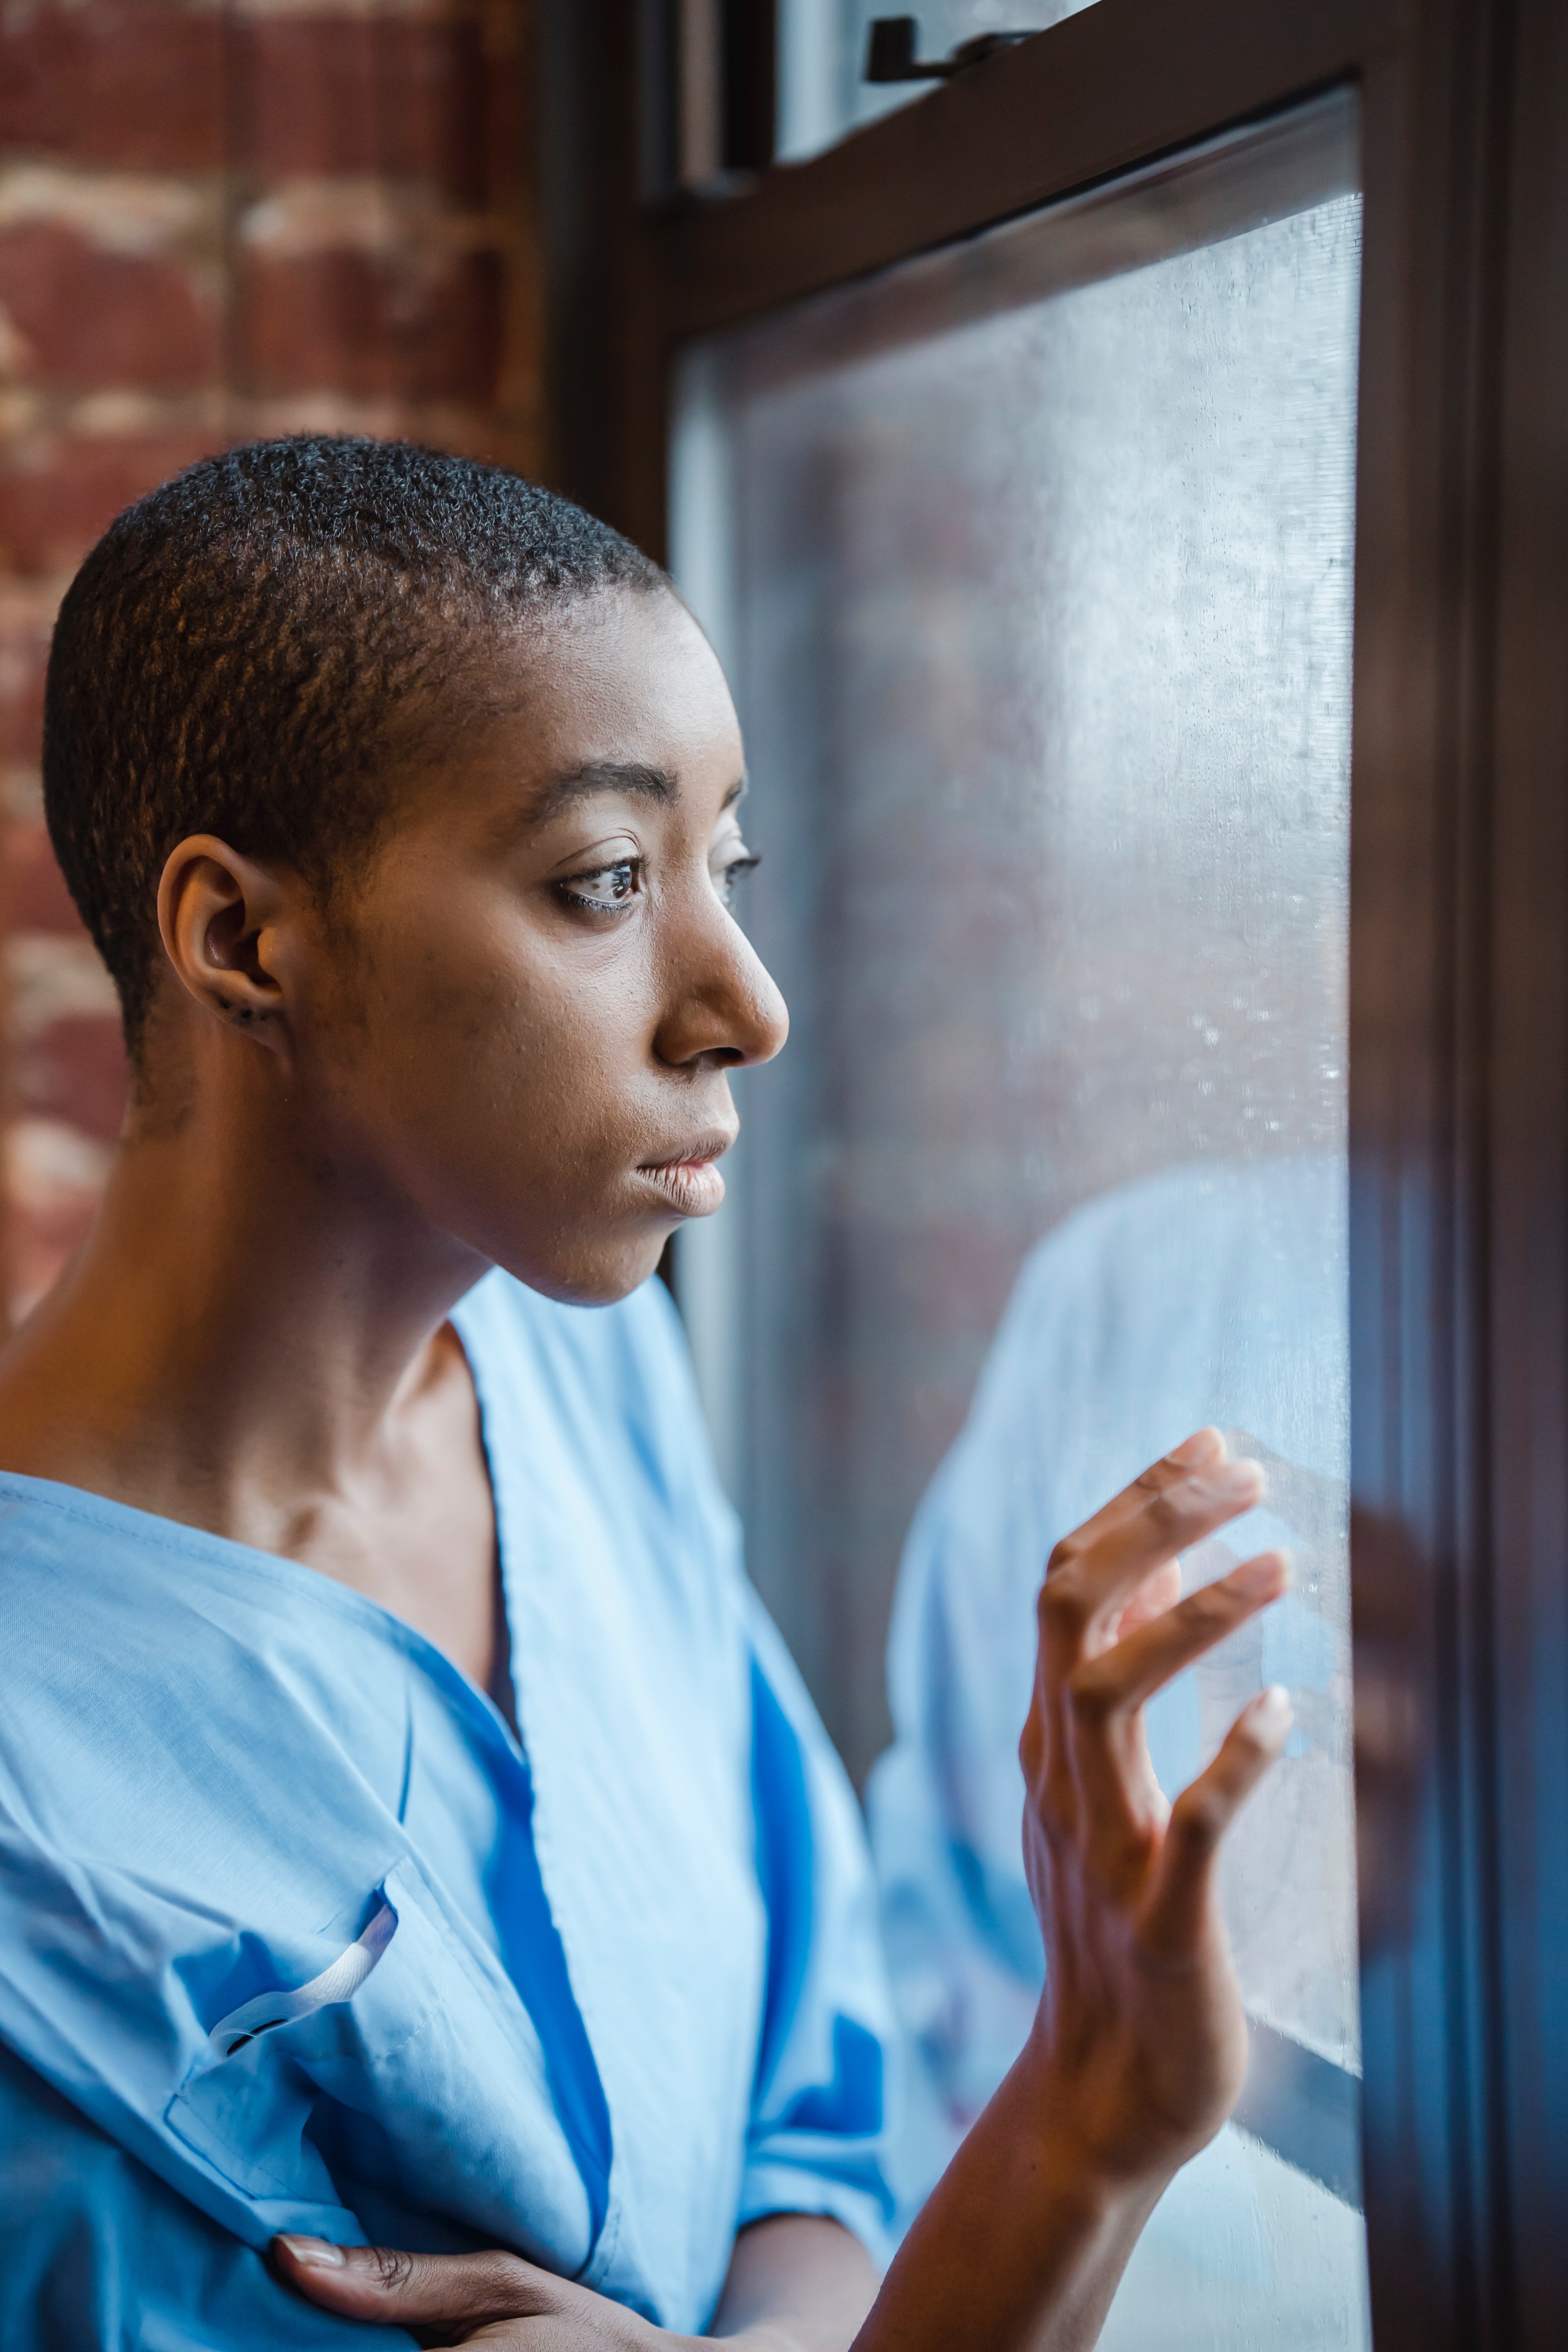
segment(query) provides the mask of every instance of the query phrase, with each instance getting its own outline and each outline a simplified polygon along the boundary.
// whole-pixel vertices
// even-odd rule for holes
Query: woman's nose
[[[788,1012],[781,993],[740,928],[725,916],[704,938],[702,953],[683,959],[670,975],[671,990],[655,1037],[658,1058],[674,1067],[714,1066],[739,1067],[768,1062],[781,1050],[788,1033]]]

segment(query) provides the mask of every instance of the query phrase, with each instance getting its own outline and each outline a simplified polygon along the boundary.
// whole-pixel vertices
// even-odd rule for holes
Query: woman
[[[1239,2084],[1247,2037],[1211,1895],[1214,1845],[1289,1727],[1283,1694],[1265,1694],[1168,1820],[1142,1744],[1142,1700],[1283,1586],[1277,1555],[1173,1607],[1173,1555],[1258,1500],[1258,1475],[1204,1432],[1098,1516],[1052,1559],[1026,1759],[1026,1856],[1052,1961],[1037,2031],[877,2288],[884,2016],[855,1809],[799,1685],[741,1579],[654,1267],[673,1227],[716,1206],[735,1123],[727,1073],[780,1049],[785,1013],[725,906],[744,850],[740,734],[715,658],[662,573],[575,509],[488,467],[363,441],[260,444],[197,467],[119,519],[67,593],[50,660],[45,797],[61,866],[120,989],[135,1082],[129,1126],[93,1236],[0,1360],[7,1643],[0,1773],[7,1969],[0,1991],[0,2329],[8,2346],[342,2344],[374,2324],[542,2348],[738,2337],[762,2348],[1088,2344],[1137,2231],[1169,2174],[1218,2126]]]

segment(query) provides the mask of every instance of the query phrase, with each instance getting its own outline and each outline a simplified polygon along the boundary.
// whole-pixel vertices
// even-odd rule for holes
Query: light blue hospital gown
[[[834,2215],[876,2247],[889,2208],[879,2160],[888,2015],[858,1808],[796,1675],[741,1571],[737,1527],[713,1475],[676,1317],[658,1284],[606,1310],[561,1308],[492,1274],[455,1314],[479,1391],[495,1495],[521,1738],[439,1650],[374,1602],[306,1568],[47,1481],[0,1476],[0,2341],[8,2352],[232,2352],[407,2340],[327,2317],[271,2280],[259,2250],[282,2230],[452,2252],[503,2243],[679,2331],[707,2323],[740,2223],[776,2210]]]

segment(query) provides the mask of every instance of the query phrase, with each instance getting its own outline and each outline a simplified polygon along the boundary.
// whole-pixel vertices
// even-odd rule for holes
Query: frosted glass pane
[[[1342,98],[693,352],[681,385],[675,471],[678,568],[736,681],[755,792],[747,828],[764,856],[745,919],[791,1003],[795,1033],[780,1063],[744,1080],[731,1204],[686,1240],[682,1295],[753,1569],[858,1775],[886,1741],[880,1654],[900,1554],[900,1748],[876,1783],[895,1859],[889,1882],[929,2108],[904,2180],[916,2192],[1022,2039],[1039,1964],[1018,1862],[1016,1737],[1027,1700],[1034,1596],[1049,1543],[1186,1430],[1212,1419],[1269,1469],[1268,1506],[1184,1564],[1193,1584],[1271,1540],[1293,1549],[1293,1595],[1161,1698],[1150,1717],[1155,1769],[1173,1791],[1263,1680],[1289,1683],[1299,1716],[1289,1754],[1245,1818],[1225,1868],[1225,1900],[1257,2053],[1237,2124],[1174,2185],[1135,2260],[1103,2339],[1121,2352],[1359,2347],[1367,2342],[1357,2147],[1359,2074],[1349,1711],[1345,1172],[1350,670],[1359,215],[1350,100]]]
[[[863,79],[869,26],[875,16],[897,13],[882,0],[782,0],[778,10],[777,152],[784,160],[798,160],[820,151],[861,123],[929,93],[934,84],[868,85]],[[986,33],[1040,31],[1091,4],[1091,0],[928,0],[919,13],[921,59],[942,59],[962,43]]]

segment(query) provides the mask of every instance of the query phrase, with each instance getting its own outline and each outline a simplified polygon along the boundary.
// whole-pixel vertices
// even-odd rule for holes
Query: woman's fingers
[[[1087,1549],[1142,1507],[1152,1485],[1169,1482],[1226,1459],[1226,1441],[1219,1428],[1209,1426],[1196,1432],[1151,1466],[1080,1526],[1058,1549],[1058,1554],[1076,1553]]]
[[[1258,1695],[1240,1715],[1211,1764],[1175,1801],[1165,1832],[1153,1896],[1145,1914],[1141,1937],[1144,1948],[1161,1958],[1184,1958],[1201,1950],[1210,1922],[1213,1871],[1219,1843],[1237,1813],[1281,1752],[1293,1720],[1289,1693],[1276,1685]]]
[[[1069,1695],[1079,1720],[1100,1724],[1142,1706],[1174,1675],[1285,1592],[1290,1580],[1288,1554],[1274,1549],[1248,1559],[1227,1575],[1191,1594],[1079,1664],[1069,1680]]]
[[[1150,1827],[1141,1766],[1144,1753],[1139,1710],[1163,1685],[1286,1591],[1289,1565],[1283,1552],[1268,1551],[1244,1562],[1229,1576],[1209,1585],[1079,1664],[1068,1685],[1068,1706],[1072,1720],[1072,1765],[1086,1834],[1109,1837],[1105,1861],[1112,1875],[1129,1860],[1137,1863]]]
[[[1181,1600],[1183,1578],[1181,1560],[1177,1558],[1167,1561],[1139,1586],[1124,1607],[1116,1624],[1117,1641],[1125,1640],[1137,1627],[1162,1615]]]
[[[1209,1461],[1196,1470],[1174,1466],[1174,1457],[1153,1466],[1127,1493],[1139,1500],[1089,1543],[1073,1537],[1055,1553],[1040,1596],[1041,1665],[1047,1687],[1063,1685],[1083,1659],[1104,1648],[1118,1616],[1146,1580],[1175,1555],[1191,1548],[1258,1502],[1263,1490],[1263,1473],[1251,1462]]]
[[[1220,1431],[1206,1427],[1153,1465],[1108,1506],[1054,1549],[1039,1598],[1036,1697],[1019,1747],[1026,1782],[1059,1829],[1073,1820],[1077,1784],[1066,1698],[1068,1681],[1083,1659],[1113,1645],[1117,1627],[1131,1610],[1131,1623],[1147,1615],[1150,1581],[1171,1569],[1177,1556],[1255,1504],[1262,1492],[1262,1475],[1255,1464],[1229,1462]]]
[[[488,2321],[548,2315],[568,2291],[562,2280],[501,2250],[450,2258],[374,2247],[343,2247],[309,2237],[279,2236],[271,2243],[277,2266],[289,2284],[315,2302],[346,2315],[384,2326],[439,2326],[468,2329]]]

